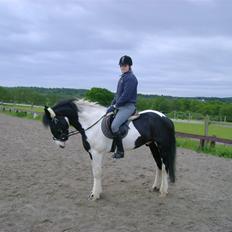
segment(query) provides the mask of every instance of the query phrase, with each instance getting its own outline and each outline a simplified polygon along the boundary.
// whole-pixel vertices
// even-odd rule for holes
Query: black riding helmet
[[[121,57],[119,61],[119,66],[127,65],[132,66],[133,62],[132,64],[132,60],[130,56],[125,55]]]

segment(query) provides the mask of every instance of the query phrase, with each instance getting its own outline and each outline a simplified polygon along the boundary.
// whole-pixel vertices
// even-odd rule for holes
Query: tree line
[[[149,109],[157,110],[162,112],[173,118],[175,117],[183,119],[203,119],[207,114],[211,120],[221,120],[232,121],[232,98],[189,98],[165,96],[152,95],[138,94],[137,107],[138,111]],[[85,98],[91,101],[95,101],[104,106],[109,106],[115,94],[105,88],[93,88],[89,90],[81,89],[53,88],[22,87],[0,87],[0,101],[5,102],[18,103],[22,103],[34,105],[47,105],[51,106],[61,100],[73,98]]]
[[[15,103],[22,103],[34,105],[53,105],[57,102],[64,99],[76,98],[80,98],[84,97],[85,93],[88,91],[84,89],[78,89],[56,88],[48,88],[26,87],[1,87],[0,85],[0,101],[4,102]]]
[[[232,121],[232,98],[192,98],[174,97],[168,96],[148,95],[138,94],[137,104],[136,106],[139,111],[150,109],[157,110],[162,112],[168,115],[169,117],[174,118],[176,117],[182,119],[204,119],[206,115],[210,116],[211,120],[221,121],[225,120],[228,121]],[[113,93],[106,89],[97,88],[93,88],[87,92],[85,96],[88,99],[92,101],[96,101],[105,106],[109,106],[114,96]]]

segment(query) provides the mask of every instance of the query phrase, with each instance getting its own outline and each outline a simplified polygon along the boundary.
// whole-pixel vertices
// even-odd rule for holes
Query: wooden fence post
[[[204,135],[207,136],[208,136],[208,131],[209,121],[209,117],[207,114],[204,121]]]
[[[207,137],[208,135],[208,131],[209,121],[209,117],[207,114],[204,121],[204,136]],[[200,148],[203,149],[204,147],[207,143],[208,142],[204,140],[206,139],[201,139],[200,142]]]

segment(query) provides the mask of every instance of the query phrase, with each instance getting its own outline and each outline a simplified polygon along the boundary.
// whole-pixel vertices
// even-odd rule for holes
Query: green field
[[[197,152],[202,152],[204,153],[213,155],[226,158],[232,158],[232,146],[221,144],[217,144],[213,149],[209,144],[207,145],[202,149],[199,145],[199,141],[188,139],[181,138],[177,138],[177,146],[193,150]]]
[[[204,124],[185,123],[180,122],[176,122],[174,123],[175,125],[176,131],[180,132],[189,133],[193,134],[204,135]],[[215,135],[216,137],[228,139],[232,139],[232,127],[226,127],[222,125],[210,124],[208,130],[208,135],[212,136]]]
[[[197,152],[201,152],[227,158],[232,158],[232,146],[220,144],[216,144],[215,148],[211,148],[208,143],[202,150],[199,145],[199,141],[188,139],[181,138],[177,138],[177,146],[186,148],[197,151]],[[189,133],[193,134],[204,135],[204,124],[191,123],[183,122],[174,122],[176,131],[180,132]],[[225,127],[224,125],[216,124],[209,124],[208,131],[208,135],[212,136],[214,135],[217,137],[221,138],[232,139],[232,127]]]

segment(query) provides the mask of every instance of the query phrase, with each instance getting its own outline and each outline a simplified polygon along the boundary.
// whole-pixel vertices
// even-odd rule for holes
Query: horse
[[[69,132],[70,125],[71,127],[72,125],[81,136],[84,148],[89,154],[91,160],[93,177],[93,185],[92,190],[89,196],[91,200],[96,200],[100,198],[102,191],[102,164],[103,156],[111,151],[112,139],[107,138],[103,133],[101,129],[101,123],[106,113],[106,108],[95,102],[91,102],[81,99],[70,99],[64,101],[58,102],[55,106],[51,107],[45,106],[43,118],[43,123],[46,127],[50,127],[51,132],[56,143],[59,147],[63,148],[65,147],[65,143],[73,132]],[[123,141],[124,150],[132,150],[144,145],[148,146],[155,161],[156,171],[155,179],[151,190],[160,192],[160,196],[164,197],[168,192],[168,175],[171,182],[175,182],[175,170],[176,148],[175,130],[173,122],[161,112],[153,110],[145,110],[138,113],[139,117],[130,122],[128,132]]]

